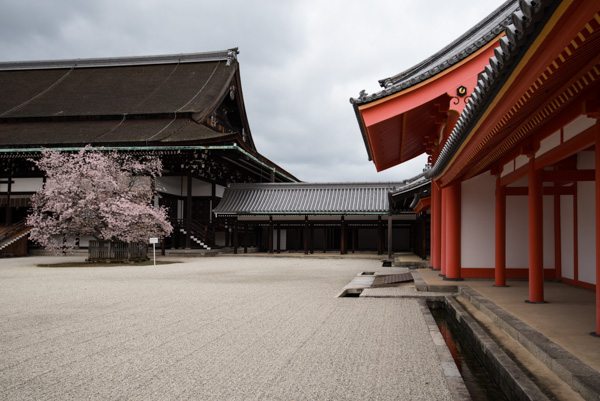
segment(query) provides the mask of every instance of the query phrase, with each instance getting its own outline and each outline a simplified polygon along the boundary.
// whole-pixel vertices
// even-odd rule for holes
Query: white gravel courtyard
[[[417,301],[398,298],[334,298],[356,274],[365,271],[383,271],[380,261],[363,259],[221,257],[184,259],[180,264],[134,267],[39,268],[37,263],[80,260],[84,258],[31,257],[0,260],[0,400],[9,400],[397,400],[451,400],[438,355]]]

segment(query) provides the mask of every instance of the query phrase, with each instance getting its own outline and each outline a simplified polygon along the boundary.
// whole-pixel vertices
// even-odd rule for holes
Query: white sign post
[[[156,256],[155,247],[158,242],[158,238],[150,238],[149,241],[153,246],[153,251],[154,265],[156,265]]]

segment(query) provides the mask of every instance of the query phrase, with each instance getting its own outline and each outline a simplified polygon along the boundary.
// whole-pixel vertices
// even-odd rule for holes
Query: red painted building
[[[544,279],[553,279],[596,291],[597,297],[596,333],[600,333],[600,298],[596,289],[600,276],[600,148],[600,59],[600,3],[593,1],[522,1],[507,1],[480,23],[441,51],[406,72],[381,81],[382,91],[369,95],[362,92],[357,99],[351,99],[369,156],[380,171],[427,152],[431,167],[423,174],[432,180],[431,199],[421,203],[421,208],[429,202],[431,218],[431,266],[449,280],[469,278],[494,278],[496,286],[504,286],[508,277],[529,279],[529,302],[544,302]]]

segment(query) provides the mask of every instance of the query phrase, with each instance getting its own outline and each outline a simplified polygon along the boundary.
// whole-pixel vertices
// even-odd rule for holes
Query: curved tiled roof
[[[520,59],[521,53],[527,50],[527,44],[545,24],[535,24],[539,21],[549,17],[551,13],[546,11],[551,10],[558,6],[561,1],[543,0],[520,0],[520,10],[513,12],[510,16],[512,23],[507,26],[505,31],[506,35],[500,39],[500,46],[494,49],[494,57],[490,58],[490,64],[485,67],[485,71],[480,74],[480,78],[470,99],[441,151],[439,156],[432,168],[425,172],[426,178],[433,178],[441,174],[468,135],[472,127],[477,121],[493,96],[503,83],[510,72],[516,65],[515,61]]]
[[[379,80],[380,85],[385,89],[369,95],[363,89],[357,98],[350,98],[351,103],[357,105],[364,104],[404,90],[436,75],[469,56],[501,34],[510,22],[510,17],[519,7],[519,2],[515,0],[508,0],[474,27],[444,48],[427,59],[407,70],[391,77]]]
[[[349,214],[387,214],[389,210],[389,193],[404,184],[402,183],[295,183],[291,184],[232,184],[226,188],[223,198],[219,204],[213,211],[216,215],[264,215],[281,214],[294,215],[317,214],[342,215]]]
[[[0,118],[7,118],[80,117],[165,114],[169,113],[201,113],[211,106],[215,99],[229,84],[237,68],[232,66],[236,51],[227,52],[205,53],[183,55],[98,59],[0,63],[0,86],[5,94],[0,97]]]

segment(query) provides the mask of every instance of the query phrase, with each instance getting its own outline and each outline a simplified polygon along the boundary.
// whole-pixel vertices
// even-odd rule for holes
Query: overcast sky
[[[13,61],[149,55],[203,52],[238,47],[244,97],[252,134],[259,152],[306,182],[397,181],[411,177],[421,172],[426,161],[424,156],[378,174],[367,154],[349,98],[356,97],[363,88],[370,93],[379,90],[378,80],[402,72],[436,52],[466,31],[499,6],[504,0],[288,0],[234,1],[200,0],[0,0],[0,61]]]

